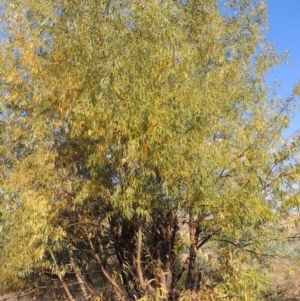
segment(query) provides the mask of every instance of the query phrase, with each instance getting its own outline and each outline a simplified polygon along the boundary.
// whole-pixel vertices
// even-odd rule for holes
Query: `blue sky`
[[[269,19],[269,23],[270,29],[268,35],[268,39],[275,44],[277,50],[281,53],[285,50],[289,51],[288,61],[292,64],[285,64],[276,68],[267,78],[267,83],[270,84],[272,80],[277,79],[281,82],[282,86],[278,90],[279,95],[286,97],[290,95],[292,87],[295,84],[300,80],[300,0],[289,0],[285,1],[277,0],[267,0]],[[285,131],[285,135],[293,135],[300,127],[300,111],[297,111],[293,118],[289,128]],[[300,106],[300,99],[298,103]]]

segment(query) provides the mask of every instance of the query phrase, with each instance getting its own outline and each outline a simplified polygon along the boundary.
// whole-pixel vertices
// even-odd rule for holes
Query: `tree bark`
[[[189,255],[188,272],[185,284],[185,289],[190,291],[194,290],[195,282],[195,274],[196,262],[197,250],[195,232],[194,221],[192,217],[190,215],[189,226],[189,230],[190,242],[191,242],[189,250]]]

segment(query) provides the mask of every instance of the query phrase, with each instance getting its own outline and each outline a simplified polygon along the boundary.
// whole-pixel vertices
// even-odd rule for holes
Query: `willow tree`
[[[288,99],[270,98],[264,81],[265,73],[283,60],[266,40],[267,21],[265,1],[228,1],[227,6],[215,0],[161,1],[3,0],[2,4],[1,81],[1,228],[0,279],[1,291],[22,290],[47,284],[59,287],[67,300],[73,300],[78,291],[86,298],[117,298],[121,300],[190,300],[197,296],[203,300],[256,300],[260,291],[260,278],[255,269],[243,262],[261,254],[261,249],[277,219],[298,206],[298,163],[293,160],[298,143],[296,136],[290,145],[282,139],[282,131],[288,126],[289,110],[297,91]],[[205,251],[210,254],[206,270],[197,260],[204,260]]]

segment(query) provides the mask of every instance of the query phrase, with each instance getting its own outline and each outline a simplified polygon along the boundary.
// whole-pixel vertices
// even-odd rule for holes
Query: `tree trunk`
[[[195,284],[195,278],[196,260],[196,248],[195,244],[191,244],[189,251],[189,263],[188,272],[185,285],[185,289],[190,291],[194,290]]]

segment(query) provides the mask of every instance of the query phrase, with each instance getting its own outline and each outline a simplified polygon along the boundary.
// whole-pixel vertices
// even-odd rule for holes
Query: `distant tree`
[[[261,254],[263,242],[267,240],[277,219],[298,207],[299,163],[295,160],[299,137],[288,143],[282,137],[282,132],[287,126],[295,94],[286,100],[269,97],[264,77],[271,68],[284,60],[266,40],[267,19],[265,2],[256,0],[225,1],[207,0],[174,1],[64,0],[2,0],[2,26],[6,35],[1,44],[0,94],[1,98],[1,221],[0,282],[1,292],[44,286],[54,287],[51,299],[63,290],[65,298],[72,301],[79,292],[86,301],[90,298],[108,300],[258,300],[264,281],[255,266],[245,264]]]

